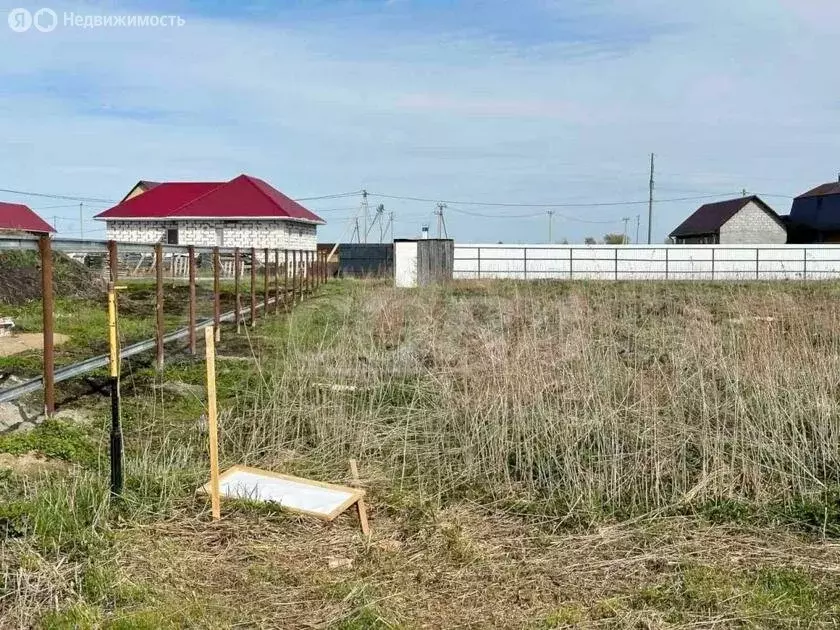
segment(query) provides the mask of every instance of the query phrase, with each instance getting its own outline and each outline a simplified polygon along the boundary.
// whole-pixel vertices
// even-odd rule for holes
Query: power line
[[[107,204],[116,203],[114,200],[88,197],[82,197],[34,192],[0,188],[0,192],[27,196],[74,201],[82,202],[99,203]]]
[[[468,205],[494,207],[550,208],[571,208],[629,206],[636,205],[649,205],[649,199],[636,201],[596,202],[588,202],[524,203],[467,201],[445,200],[440,203],[463,205]],[[417,197],[392,195],[381,193],[367,193],[372,197],[378,197],[399,200],[432,203],[439,203],[437,199]],[[721,197],[720,193],[694,196],[665,199],[656,199],[657,203],[675,202],[707,199]]]
[[[318,200],[335,199],[361,195],[363,192],[363,190],[349,192],[333,194],[327,195],[310,197],[298,198],[292,199],[295,201],[311,201]]]
[[[491,214],[474,212],[461,209],[447,205],[447,208],[457,213],[475,217],[497,219],[522,219],[541,218],[545,216],[544,212],[525,214]],[[606,225],[619,223],[619,219],[601,220],[589,220],[557,213],[552,210],[552,213],[565,220],[580,223],[598,225]]]

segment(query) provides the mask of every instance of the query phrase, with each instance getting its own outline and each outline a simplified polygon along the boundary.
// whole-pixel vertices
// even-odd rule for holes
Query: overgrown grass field
[[[54,420],[29,434],[0,437],[0,451],[18,454],[35,451],[69,464],[51,472],[12,469],[0,479],[0,535],[5,535],[0,560],[0,627],[38,627],[491,628],[836,627],[840,622],[840,333],[837,314],[840,284],[470,283],[401,292],[381,282],[330,283],[288,316],[270,317],[237,337],[225,329],[218,362],[223,466],[242,463],[334,482],[348,482],[347,459],[358,458],[368,490],[374,536],[365,540],[351,512],[328,527],[266,506],[223,504],[223,521],[211,523],[205,499],[194,494],[207,475],[202,362],[183,356],[158,374],[146,368],[126,371],[127,490],[122,500],[110,500],[107,488],[107,400],[88,401],[89,422]]]

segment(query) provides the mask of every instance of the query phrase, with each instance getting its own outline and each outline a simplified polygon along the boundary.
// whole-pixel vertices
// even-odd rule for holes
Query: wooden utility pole
[[[624,228],[622,240],[622,245],[626,245],[627,243],[627,237],[628,229],[629,217],[623,217],[622,220],[624,224]]]
[[[444,234],[448,238],[445,222],[444,215],[444,211],[447,207],[447,204],[441,202],[437,204],[437,238],[440,239]]]
[[[366,190],[363,190],[362,193],[363,198],[362,205],[363,216],[364,238],[364,243],[367,243],[368,223],[368,213],[369,211],[367,198],[368,194]],[[361,241],[361,234],[360,236],[360,243]]]
[[[653,198],[655,181],[654,178],[654,164],[655,156],[652,152],[650,158],[650,169],[649,192],[649,202],[648,225],[647,243],[652,244],[652,228],[653,206]]]
[[[636,237],[634,242],[637,244],[639,243],[640,220],[640,214],[636,214]]]
[[[550,244],[553,242],[552,237],[553,220],[553,216],[555,212],[554,210],[548,210],[547,212],[549,220],[548,225],[548,243]]]

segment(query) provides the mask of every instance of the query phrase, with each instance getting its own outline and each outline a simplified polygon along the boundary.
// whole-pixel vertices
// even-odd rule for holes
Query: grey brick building
[[[784,223],[777,213],[757,196],[750,196],[701,206],[669,235],[673,242],[679,244],[783,244],[787,242],[787,231]]]

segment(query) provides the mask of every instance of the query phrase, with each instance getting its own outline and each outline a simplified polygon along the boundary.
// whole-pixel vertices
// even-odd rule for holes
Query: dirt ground
[[[0,336],[0,357],[10,356],[30,350],[43,350],[43,338],[42,333],[22,333],[9,336]],[[58,346],[68,341],[69,337],[66,335],[54,333],[54,345]]]

